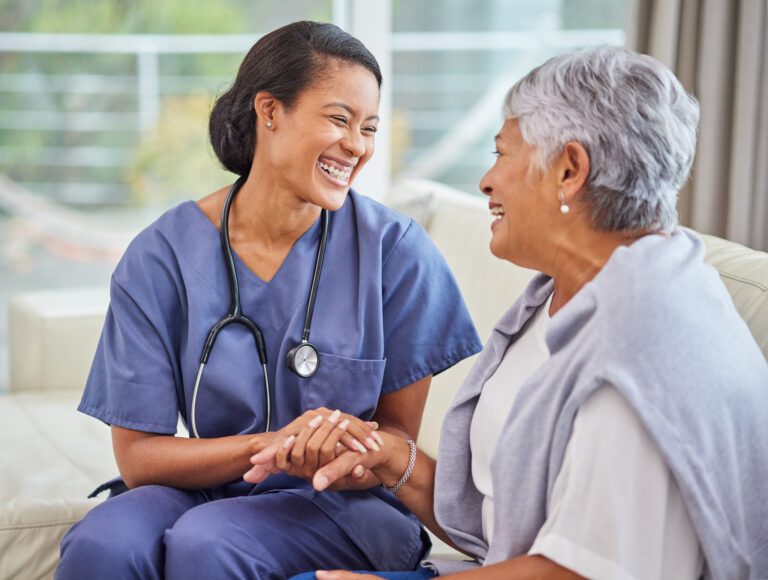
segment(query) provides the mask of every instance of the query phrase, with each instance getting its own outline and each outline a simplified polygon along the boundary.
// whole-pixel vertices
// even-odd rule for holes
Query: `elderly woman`
[[[468,561],[433,561],[405,577],[421,578],[454,573],[461,578],[747,578],[768,577],[768,504],[763,486],[768,479],[768,366],[714,270],[705,264],[702,240],[677,226],[676,197],[690,170],[695,153],[698,107],[670,71],[654,59],[622,49],[602,47],[553,58],[511,87],[504,104],[504,123],[496,139],[496,162],[479,184],[493,215],[491,250],[495,256],[541,272],[499,322],[445,418],[439,457],[436,462],[407,442],[385,434],[380,452],[344,452],[313,475],[315,489],[339,488],[358,478],[374,478],[390,488],[435,534],[472,558]],[[257,479],[274,469],[293,470],[297,443],[289,440],[254,457],[250,477]],[[300,437],[302,448],[319,445],[326,434],[308,429]],[[319,579],[359,578],[351,572],[316,572]]]

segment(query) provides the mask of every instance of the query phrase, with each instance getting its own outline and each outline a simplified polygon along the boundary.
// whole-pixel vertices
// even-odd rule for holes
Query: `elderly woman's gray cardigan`
[[[768,364],[734,306],[716,271],[703,262],[704,244],[695,234],[679,230],[669,237],[646,236],[628,247],[619,247],[601,271],[552,318],[546,338],[551,357],[521,388],[492,457],[495,533],[490,547],[483,538],[481,522],[482,496],[472,481],[469,428],[482,386],[498,366],[507,348],[552,290],[552,280],[542,274],[534,278],[524,294],[501,319],[450,408],[443,425],[435,484],[435,513],[439,523],[457,545],[487,565],[526,554],[547,517],[547,506],[580,405],[601,385],[612,385],[628,401],[650,434],[679,486],[706,559],[706,576],[719,579],[768,578]],[[443,574],[477,564],[434,561],[430,562]]]

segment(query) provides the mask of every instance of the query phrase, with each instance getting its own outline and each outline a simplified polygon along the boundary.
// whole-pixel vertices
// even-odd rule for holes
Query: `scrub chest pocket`
[[[304,403],[304,411],[324,406],[330,409],[339,409],[344,412],[367,420],[372,416],[378,403],[386,363],[386,359],[356,359],[320,352],[320,364],[315,374],[310,378]]]

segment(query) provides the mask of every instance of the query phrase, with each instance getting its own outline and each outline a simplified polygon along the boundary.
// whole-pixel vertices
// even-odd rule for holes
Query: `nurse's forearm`
[[[216,486],[238,479],[251,467],[250,456],[262,450],[269,440],[269,434],[241,435],[209,439],[192,439],[146,433],[112,426],[113,448],[120,473],[129,488],[152,484],[165,485],[185,489],[198,489]]]

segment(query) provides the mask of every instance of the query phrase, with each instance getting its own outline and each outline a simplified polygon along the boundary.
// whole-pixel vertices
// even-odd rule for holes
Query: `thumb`
[[[260,483],[266,479],[270,475],[271,471],[266,467],[260,465],[256,465],[243,475],[244,480],[250,483]]]
[[[250,460],[252,464],[256,465],[260,465],[272,463],[276,455],[280,448],[280,443],[268,446],[258,453],[252,456]]]
[[[352,473],[356,466],[361,465],[364,458],[361,453],[355,452],[349,452],[341,455],[317,471],[313,478],[313,486],[317,491],[321,491],[342,478]]]

